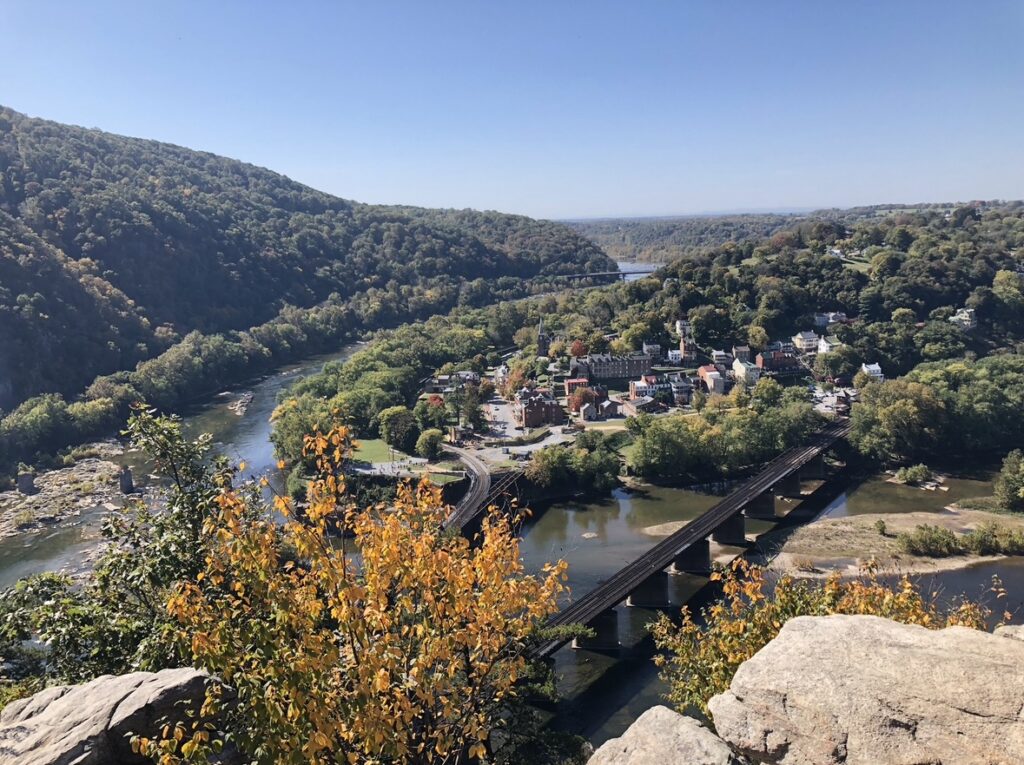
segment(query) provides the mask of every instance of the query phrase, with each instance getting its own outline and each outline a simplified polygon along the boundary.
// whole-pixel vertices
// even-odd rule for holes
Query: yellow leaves
[[[283,470],[286,468],[286,464],[285,460],[281,459],[276,464],[278,470]]]
[[[715,572],[722,585],[723,598],[704,610],[702,626],[696,624],[685,608],[678,628],[663,616],[653,627],[655,642],[668,653],[657,662],[670,689],[669,699],[680,709],[692,706],[704,709],[709,698],[727,688],[737,667],[778,634],[787,620],[798,615],[820,615],[832,613],[872,614],[936,629],[954,624],[983,629],[988,611],[980,604],[967,601],[947,610],[940,608],[935,593],[927,599],[907,576],[892,584],[880,580],[874,568],[864,571],[859,579],[843,580],[835,573],[821,583],[781,576],[772,590],[766,590],[764,570],[743,560]]]
[[[193,662],[239,687],[249,744],[292,762],[300,752],[307,762],[345,761],[444,762],[467,747],[485,757],[482,741],[499,722],[501,706],[516,695],[516,683],[527,669],[517,650],[557,607],[557,598],[565,590],[566,566],[563,561],[546,566],[539,576],[525,576],[516,535],[508,518],[496,512],[485,518],[478,547],[440,531],[447,513],[439,489],[426,482],[402,485],[392,506],[356,510],[347,494],[343,470],[352,442],[347,430],[338,429],[306,437],[304,446],[317,471],[308,489],[309,504],[298,511],[287,498],[275,497],[273,508],[288,519],[282,527],[267,515],[257,520],[228,488],[217,499],[218,510],[204,532],[208,552],[203,573],[174,594],[167,605],[187,635]],[[324,536],[328,523],[341,525],[355,536],[354,543],[331,544]],[[348,551],[359,549],[358,567]]]

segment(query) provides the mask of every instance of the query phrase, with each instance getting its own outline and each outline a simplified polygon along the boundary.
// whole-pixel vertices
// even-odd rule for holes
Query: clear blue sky
[[[0,103],[32,115],[205,149],[265,166],[322,190],[360,201],[494,209],[546,217],[673,214],[742,209],[784,209],[876,203],[1024,197],[1024,1],[980,0],[974,2],[723,0],[640,2],[493,2],[489,0],[393,2],[198,2],[1,0],[0,21],[6,48]]]

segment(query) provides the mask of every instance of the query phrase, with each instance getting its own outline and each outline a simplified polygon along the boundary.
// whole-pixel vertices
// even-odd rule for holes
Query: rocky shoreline
[[[99,455],[81,459],[71,466],[42,473],[34,477],[35,493],[26,494],[16,490],[0,492],[0,538],[6,538],[56,525],[94,509],[101,507],[107,510],[116,510],[124,506],[126,497],[121,493],[119,482],[120,466],[109,459],[122,453],[121,447],[114,442],[89,445],[87,453]]]
[[[900,548],[896,538],[900,532],[912,532],[918,525],[927,524],[945,528],[957,534],[964,534],[986,523],[994,523],[1006,528],[1024,530],[1024,517],[977,510],[968,510],[951,506],[940,512],[885,513],[821,519],[805,526],[779,533],[770,533],[761,540],[761,547],[767,551],[770,569],[803,577],[825,576],[836,571],[844,575],[856,575],[871,561],[879,571],[906,574],[926,574],[963,569],[979,563],[999,560],[1006,556],[961,555],[942,558],[910,555]]]

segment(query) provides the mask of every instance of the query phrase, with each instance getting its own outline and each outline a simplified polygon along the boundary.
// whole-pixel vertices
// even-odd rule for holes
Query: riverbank
[[[122,448],[114,442],[103,442],[83,447],[83,452],[95,455],[77,461],[74,465],[39,474],[34,481],[36,493],[24,494],[17,490],[11,490],[0,493],[0,540],[54,526],[100,507],[110,511],[123,507],[125,497],[120,491],[118,477],[121,467],[110,459],[122,455]]]
[[[944,528],[957,534],[964,534],[986,523],[994,523],[1008,529],[1024,531],[1024,517],[950,507],[940,512],[904,512],[857,515],[820,519],[812,524],[767,534],[759,543],[771,556],[769,569],[800,576],[826,576],[834,571],[846,575],[856,575],[872,560],[879,570],[911,574],[926,574],[963,569],[979,563],[1002,560],[1005,556],[962,555],[939,558],[910,555],[900,548],[896,537],[903,532],[912,532],[918,525],[927,524]]]

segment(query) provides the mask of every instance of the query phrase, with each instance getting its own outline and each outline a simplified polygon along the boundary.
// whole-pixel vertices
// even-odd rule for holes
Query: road
[[[470,451],[446,444],[442,444],[442,449],[448,453],[455,455],[466,467],[470,481],[470,485],[465,495],[456,506],[453,512],[446,521],[446,525],[450,525],[461,517],[473,514],[488,497],[491,489],[491,477],[489,469],[485,463]],[[458,523],[460,529],[463,523]]]
[[[648,578],[666,569],[678,555],[691,545],[710,536],[724,521],[742,511],[746,504],[822,452],[837,440],[849,434],[849,421],[840,421],[827,426],[812,437],[806,445],[788,450],[770,463],[760,472],[699,517],[668,537],[579,600],[565,608],[549,620],[548,626],[553,627],[588,623],[603,611],[625,600],[632,591]],[[562,645],[562,641],[553,641],[537,648],[536,656],[549,656]]]

